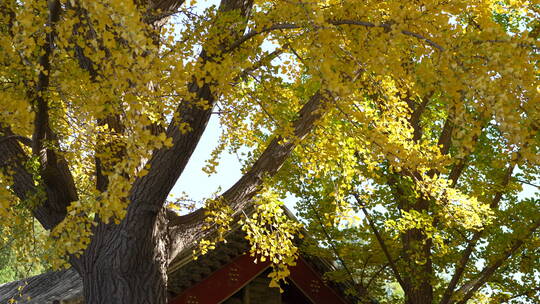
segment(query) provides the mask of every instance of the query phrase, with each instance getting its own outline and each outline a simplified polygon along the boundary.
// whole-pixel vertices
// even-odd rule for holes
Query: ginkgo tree
[[[333,254],[358,284],[356,291],[360,303],[384,299],[383,287],[397,281],[405,293],[405,303],[462,303],[473,297],[478,300],[488,281],[493,292],[517,297],[528,288],[536,288],[539,211],[535,200],[518,200],[518,179],[533,183],[538,173],[539,153],[538,23],[539,5],[533,1],[288,1],[226,0],[199,13],[196,1],[170,0],[141,1],[33,0],[7,0],[0,2],[0,184],[1,240],[24,254],[39,245],[50,264],[71,266],[82,276],[85,303],[166,303],[167,264],[181,251],[206,235],[199,223],[212,223],[223,236],[233,220],[240,219],[255,253],[273,261],[275,283],[284,277],[298,252],[291,240],[300,227],[283,216],[278,199],[288,191],[302,199],[306,218],[313,218],[313,236],[325,235]],[[212,114],[218,114],[224,131],[205,171],[215,172],[221,151],[247,149],[244,174],[229,190],[206,202],[205,207],[182,217],[170,210],[167,197],[186,166]],[[32,233],[35,218],[47,232],[41,236]],[[201,243],[203,251],[212,247],[212,239]],[[474,272],[477,263],[483,263],[485,269]],[[355,217],[364,211],[363,222]]]

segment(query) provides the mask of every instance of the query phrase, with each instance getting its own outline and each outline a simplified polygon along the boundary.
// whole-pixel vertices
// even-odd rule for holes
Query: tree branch
[[[351,20],[332,20],[327,22],[334,25],[357,25],[367,27],[377,27],[382,28],[388,31],[392,30],[392,24],[388,23],[375,24],[370,22]],[[428,45],[442,52],[446,50],[443,47],[432,40],[420,34],[416,33],[406,30],[401,30],[400,32],[405,35],[413,37],[425,42]]]
[[[452,168],[449,174],[448,179],[452,182],[451,185],[453,187],[456,185],[459,178],[463,172],[466,166],[467,162],[467,155],[463,158],[458,160],[458,161]]]
[[[41,68],[40,72],[38,76],[38,81],[35,90],[31,91],[35,109],[34,128],[32,139],[33,144],[32,148],[34,155],[39,155],[42,151],[45,138],[49,130],[48,111],[48,104],[44,96],[49,85],[50,79],[49,75],[51,71],[51,65],[50,58],[52,54],[55,35],[55,24],[59,20],[61,8],[59,0],[49,0],[48,3],[49,11],[49,15],[47,27],[49,27],[51,31],[46,34],[45,44],[43,46],[43,54],[39,57],[38,62]]]
[[[56,136],[50,127],[48,114],[49,106],[46,97],[46,91],[49,86],[51,70],[51,58],[53,50],[54,40],[56,35],[55,26],[60,17],[61,7],[59,0],[48,0],[49,15],[47,25],[50,29],[46,36],[42,54],[38,59],[38,63],[41,67],[36,87],[27,92],[28,97],[32,100],[35,112],[34,125],[34,130],[31,141],[33,154],[40,159],[40,172],[47,196],[42,205],[34,209],[35,216],[46,229],[53,229],[67,214],[66,208],[73,201],[78,199],[72,175],[65,160],[48,144],[59,146]],[[10,157],[16,157],[19,162],[16,166],[22,166],[26,157],[20,146],[16,147],[12,145],[11,150],[15,153]],[[26,184],[32,176],[20,176],[26,180],[18,182]],[[22,192],[17,194],[25,199],[27,194]],[[35,194],[36,189],[28,189],[24,191],[32,190]]]
[[[294,29],[307,28],[307,25],[301,25],[290,23],[278,23],[265,27],[259,30],[254,29],[250,31],[243,36],[238,40],[232,44],[227,51],[232,51],[241,46],[245,42],[254,37],[260,34],[270,32],[275,30],[288,29]],[[382,28],[389,32],[392,28],[392,24],[387,23],[377,24],[369,22],[353,20],[326,20],[327,23],[333,25],[337,26],[342,25],[354,25],[361,26],[369,28]],[[424,42],[428,45],[442,52],[446,49],[432,40],[420,34],[416,33],[406,30],[399,31],[404,35],[413,37],[418,39]],[[318,26],[318,28],[323,26]]]
[[[519,239],[514,242],[507,250],[501,253],[500,257],[484,268],[475,279],[472,279],[457,290],[453,299],[449,303],[464,304],[469,300],[476,291],[482,287],[501,265],[511,257],[525,242],[526,238],[535,232],[540,226],[540,219],[539,217],[528,230],[524,238]]]
[[[7,136],[3,136],[3,138],[0,138],[0,145],[9,140],[13,139],[17,140],[21,143],[30,148],[32,147],[32,140],[29,138],[24,136],[16,135],[9,135]]]
[[[131,202],[128,208],[127,221],[131,217],[130,214],[138,213],[137,209],[140,207],[156,211],[161,208],[168,194],[182,173],[201,137],[211,116],[216,99],[215,93],[212,90],[213,83],[204,83],[200,86],[195,78],[187,87],[194,97],[182,101],[177,109],[175,117],[165,132],[171,138],[173,144],[171,148],[163,148],[154,152],[153,156],[147,164],[150,168],[148,174],[139,178],[134,182],[129,198]],[[253,0],[222,0],[218,11],[223,14],[232,11],[239,11],[242,17],[247,18],[253,4]],[[213,61],[218,61],[224,50],[227,46],[225,42],[219,49],[210,55],[204,47],[199,56],[201,64]],[[235,26],[227,28],[231,33],[233,40],[244,32],[247,22],[246,20],[242,26]],[[190,130],[182,133],[180,123],[188,124]]]
[[[270,143],[262,154],[247,172],[230,188],[221,195],[219,199],[229,205],[235,211],[234,218],[240,214],[242,210],[248,206],[254,196],[260,188],[265,177],[272,177],[280,168],[296,146],[313,128],[315,123],[322,115],[321,111],[326,100],[320,92],[316,92],[303,107],[300,111],[298,119],[293,123],[294,133],[294,138],[285,139],[280,136],[276,136]],[[204,236],[211,233],[202,229],[201,225],[205,216],[205,212],[202,208],[184,216],[174,216],[172,213],[169,223],[169,234],[172,240],[170,258],[171,260],[181,251],[191,246]]]
[[[260,34],[270,32],[275,30],[284,29],[296,29],[303,28],[303,26],[293,24],[289,23],[277,23],[279,24],[274,24],[264,28],[260,30],[256,30],[254,29],[250,31],[238,39],[238,40],[231,44],[227,50],[227,52],[229,52],[233,51],[242,45],[243,43]]]
[[[517,179],[518,182],[540,189],[540,185],[537,185],[527,181],[521,179]]]
[[[389,266],[389,263],[386,263],[381,266],[370,279],[366,285],[366,288],[370,289],[369,288],[374,280]]]
[[[35,185],[33,175],[26,169],[25,165],[29,160],[29,158],[19,144],[17,139],[12,134],[9,128],[0,128],[0,170],[9,171],[9,175],[12,179],[11,191],[22,201],[33,198],[39,192],[38,187]],[[57,196],[49,196],[32,210],[37,220],[47,229],[51,229],[64,219],[65,213],[51,206],[58,206],[62,203],[50,201],[59,197]],[[49,190],[47,194],[53,192]]]
[[[13,180],[12,190],[21,200],[25,200],[37,190],[32,176],[26,169],[24,165],[28,160],[29,158],[20,146],[16,138],[12,133],[10,129],[6,127],[0,129],[0,168],[4,171],[11,171],[10,177],[11,176]]]
[[[310,208],[315,214],[316,220],[324,234],[334,254],[338,260],[343,266],[349,277],[352,282],[356,281],[352,272],[349,268],[346,263],[342,258],[333,242],[333,240],[330,235],[321,219],[319,212],[315,208],[311,202],[308,202]],[[358,284],[358,288],[360,297],[360,300],[365,299],[370,299],[370,303],[377,303],[373,298],[372,300],[367,289],[363,284],[363,277]]]
[[[401,276],[394,261],[391,256],[389,251],[377,228],[375,226],[370,216],[365,207],[365,204],[358,195],[357,193],[353,194],[353,195],[358,205],[364,214],[368,223],[368,224],[375,235],[378,242],[389,264],[396,279],[404,291],[408,290],[407,286]]]
[[[240,73],[234,80],[235,83],[239,82],[240,80],[244,80],[251,73],[255,71],[264,65],[269,63],[274,59],[278,57],[284,52],[284,48],[278,48],[265,56],[258,61],[253,65],[247,68]]]
[[[518,294],[515,294],[509,297],[510,298],[505,298],[504,302],[502,303],[508,303],[512,300],[522,297],[526,297],[534,295],[534,293],[536,293],[540,292],[540,287],[538,287],[528,290],[525,291]]]
[[[440,304],[446,304],[450,303],[454,290],[461,279],[467,265],[469,261],[473,251],[477,243],[481,237],[483,232],[482,230],[474,232],[472,239],[468,241],[467,247],[465,248],[457,265],[453,275],[441,299]],[[515,165],[510,165],[507,169],[501,185],[503,188],[507,186],[510,180]],[[491,210],[497,208],[504,193],[502,191],[498,191],[494,196],[490,205]]]
[[[467,165],[467,163],[469,156],[472,152],[470,150],[469,154],[458,160],[458,161],[452,168],[448,176],[448,179],[452,181],[451,187],[456,185],[459,178],[465,169]],[[474,147],[478,141],[480,136],[478,134],[474,134],[472,138],[472,145],[471,149],[474,150]],[[485,126],[484,124],[481,129],[483,130]],[[451,138],[449,140],[451,143]]]
[[[430,99],[433,94],[434,93],[432,93],[427,96],[422,97],[422,102],[413,110],[412,107],[411,108],[412,112],[411,116],[409,120],[410,125],[412,126],[414,131],[413,136],[413,141],[418,141],[421,139],[422,135],[422,129],[420,125],[420,119],[425,110]]]
[[[95,153],[95,161],[96,189],[103,193],[108,189],[109,179],[106,173],[108,171],[110,172],[125,155],[125,148],[113,139],[108,142],[101,140],[99,142],[100,148],[97,147]],[[119,134],[124,134],[125,128],[120,115],[109,115],[103,119],[98,119],[96,123],[100,126],[107,125],[112,132]],[[113,161],[105,162],[99,157],[97,156],[99,149],[107,147],[113,152]]]
[[[454,120],[454,113],[449,113],[446,119],[444,124],[440,135],[438,140],[438,144],[441,148],[440,147],[441,154],[445,155],[449,152],[451,144],[451,140],[454,127],[453,118]]]
[[[185,3],[185,0],[141,0],[146,2],[148,7],[149,7],[148,12],[159,12],[159,15],[155,14],[147,17],[153,19],[156,21],[166,17],[170,16],[170,13],[175,11],[181,6]],[[147,23],[152,23],[151,21]]]

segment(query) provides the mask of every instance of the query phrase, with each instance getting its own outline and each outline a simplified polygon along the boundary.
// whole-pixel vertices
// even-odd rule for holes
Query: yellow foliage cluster
[[[280,282],[290,275],[288,267],[296,265],[296,259],[298,255],[298,250],[294,241],[296,236],[301,236],[300,230],[301,228],[300,224],[286,214],[283,208],[283,204],[276,193],[267,190],[261,192],[255,199],[255,209],[252,214],[248,215],[240,222],[242,228],[246,233],[246,239],[250,242],[251,246],[250,251],[251,255],[256,257],[256,261],[264,262],[268,259],[271,263],[274,271],[269,274],[271,280],[270,287],[279,287]]]

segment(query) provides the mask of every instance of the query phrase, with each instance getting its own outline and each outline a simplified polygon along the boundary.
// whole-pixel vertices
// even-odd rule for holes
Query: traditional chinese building
[[[354,303],[354,300],[345,296],[346,284],[334,284],[323,279],[324,272],[332,270],[333,266],[329,261],[301,254],[296,265],[290,269],[291,273],[287,284],[282,284],[283,293],[277,288],[269,287],[270,280],[267,275],[271,271],[269,262],[255,262],[255,258],[248,254],[248,243],[240,229],[236,228],[228,235],[226,243],[220,243],[217,248],[194,260],[192,250],[185,250],[179,253],[169,267],[169,279],[168,284],[169,304],[212,304],[216,303],[233,304],[339,304]],[[69,269],[44,274],[18,281],[0,285],[0,304],[8,303],[9,299],[14,299],[19,303],[83,303],[82,282],[75,270]]]

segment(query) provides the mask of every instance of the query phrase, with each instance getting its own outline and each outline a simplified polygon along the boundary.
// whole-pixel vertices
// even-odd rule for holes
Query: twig
[[[253,29],[232,44],[225,52],[231,52],[248,40],[259,34],[270,32],[275,30],[288,29],[296,29],[305,28],[307,26],[290,23],[278,23],[265,27],[259,30]],[[387,32],[391,30],[393,24],[387,23],[376,24],[369,22],[353,20],[326,20],[327,23],[335,26],[342,25],[356,25],[371,28],[384,28]],[[442,52],[446,49],[432,40],[420,34],[405,30],[401,30],[400,32],[405,35],[413,37],[425,42],[428,45]],[[324,28],[323,26],[313,26],[315,29]]]
[[[343,266],[345,270],[351,279],[354,284],[354,277],[352,272],[347,265],[340,255],[337,249],[333,243],[331,238],[322,221],[320,215],[311,202],[307,201],[310,208],[314,213],[318,224],[319,224],[333,252],[338,260]],[[369,297],[367,289],[362,285],[361,281],[359,285],[360,292],[362,296],[367,296],[373,304],[378,302],[370,297]]]
[[[386,245],[379,232],[372,221],[370,216],[365,207],[365,205],[361,199],[355,192],[353,196],[357,202],[358,205],[361,209],[364,214],[369,225],[375,235],[378,242],[394,274],[398,282],[405,291],[407,290],[406,285],[399,272],[396,265],[393,260]]]

